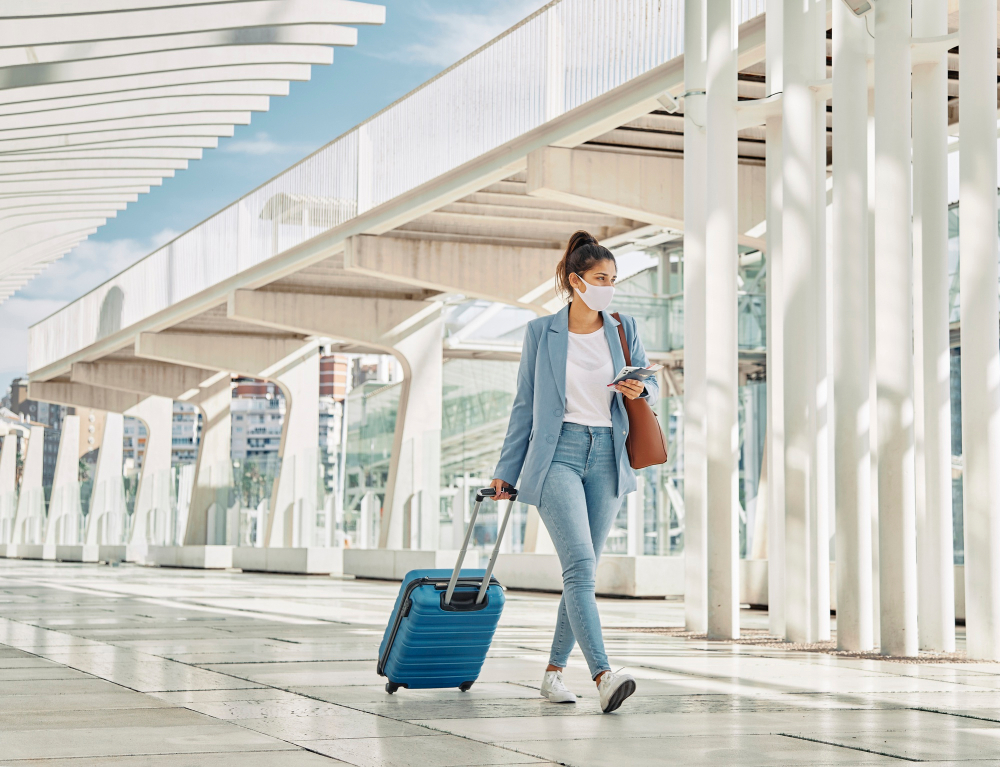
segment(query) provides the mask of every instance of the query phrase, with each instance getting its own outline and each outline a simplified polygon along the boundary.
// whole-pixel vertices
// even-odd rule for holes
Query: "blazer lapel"
[[[549,328],[548,351],[553,377],[561,403],[565,406],[566,397],[565,390],[566,369],[568,350],[568,305],[555,315]]]

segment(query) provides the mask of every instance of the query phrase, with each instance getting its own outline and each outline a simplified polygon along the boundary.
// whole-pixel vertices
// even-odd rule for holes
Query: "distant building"
[[[195,463],[197,455],[198,440],[200,435],[199,414],[196,406],[183,402],[173,401],[171,464],[175,465]]]
[[[232,397],[239,399],[275,399],[279,397],[280,393],[279,387],[275,384],[271,382],[263,380],[246,378],[238,378],[233,382]]]
[[[123,457],[125,466],[139,471],[142,467],[146,448],[147,438],[146,428],[140,419],[127,417],[124,420]]]
[[[253,460],[261,462],[277,458],[280,447],[285,408],[284,398],[265,392],[264,396],[234,397],[231,404],[232,426],[232,460]]]
[[[43,486],[51,486],[54,477],[63,417],[74,409],[28,399],[28,379],[17,378],[12,381],[8,398],[10,411],[47,427],[44,433],[43,472]]]
[[[346,395],[350,361],[345,355],[330,355],[321,357],[320,362],[320,398],[328,397],[338,402],[342,402]]]

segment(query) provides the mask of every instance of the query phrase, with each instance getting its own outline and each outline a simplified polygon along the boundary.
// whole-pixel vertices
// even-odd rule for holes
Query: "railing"
[[[394,104],[29,330],[28,369],[36,371],[172,306],[372,208],[417,187],[678,56],[683,52],[683,0],[557,0]],[[741,0],[741,22],[763,13],[765,0]]]

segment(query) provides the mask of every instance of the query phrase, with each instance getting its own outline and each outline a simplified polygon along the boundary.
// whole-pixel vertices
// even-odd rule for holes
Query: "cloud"
[[[452,65],[546,4],[550,0],[504,0],[504,2],[489,3],[485,9],[478,12],[445,12],[431,9],[425,1],[414,9],[415,15],[430,27],[430,35],[424,35],[424,41],[407,45],[396,51],[371,54],[378,56],[415,64],[423,64],[444,67]]]
[[[16,295],[29,300],[41,299],[45,300],[60,299],[67,302],[75,299],[96,287],[177,236],[179,232],[169,229],[163,229],[146,240],[122,239],[109,241],[85,240],[66,256],[51,265]]]
[[[178,232],[165,228],[146,240],[121,239],[104,242],[90,239],[84,241],[65,257],[55,262],[14,296],[0,304],[0,338],[3,342],[3,366],[0,370],[0,394],[6,391],[11,379],[26,373],[27,361],[27,328],[106,281],[177,236]]]
[[[255,156],[274,155],[299,152],[303,149],[297,145],[283,144],[273,140],[267,132],[258,132],[252,139],[231,140],[222,144],[219,151],[226,153],[242,154]]]
[[[3,367],[0,371],[0,397],[5,393],[12,379],[26,374],[27,346],[27,328],[65,305],[65,300],[26,299],[15,296],[0,304],[0,339],[3,339]]]

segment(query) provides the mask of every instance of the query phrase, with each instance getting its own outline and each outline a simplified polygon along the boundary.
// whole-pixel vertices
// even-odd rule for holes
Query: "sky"
[[[313,66],[311,81],[291,83],[289,96],[271,98],[269,112],[254,114],[250,125],[236,127],[234,137],[220,139],[218,148],[205,150],[204,156],[132,203],[71,253],[53,265],[0,306],[0,393],[5,392],[12,378],[26,374],[27,328],[131,265],[177,235],[184,232],[396,100],[547,3],[549,0],[380,0],[386,8],[386,24],[360,27],[357,47],[335,47],[333,66]]]

